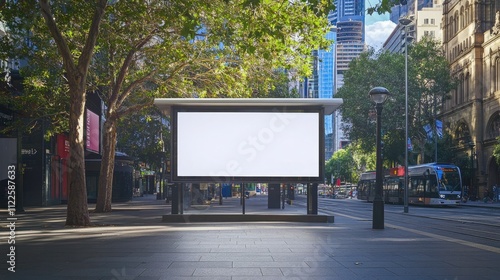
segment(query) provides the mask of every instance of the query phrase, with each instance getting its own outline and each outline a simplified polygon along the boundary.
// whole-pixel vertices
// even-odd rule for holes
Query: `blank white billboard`
[[[174,137],[174,177],[182,179],[225,177],[238,178],[310,178],[321,179],[324,159],[321,157],[320,140],[323,135],[320,130],[323,123],[319,121],[323,118],[319,111],[307,112],[207,112],[176,111],[176,119]]]

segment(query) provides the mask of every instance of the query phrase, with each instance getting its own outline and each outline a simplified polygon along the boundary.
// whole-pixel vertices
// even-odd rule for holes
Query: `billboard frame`
[[[170,156],[171,164],[171,182],[178,183],[204,183],[208,182],[221,183],[245,183],[249,182],[290,183],[323,183],[325,179],[324,176],[325,161],[324,152],[325,147],[324,132],[324,116],[331,114],[342,104],[342,99],[335,98],[329,99],[318,99],[296,98],[289,99],[273,98],[266,99],[264,98],[209,98],[205,99],[199,98],[160,98],[155,100],[155,105],[166,114],[170,116],[170,125],[172,133],[171,150]],[[319,143],[318,148],[318,176],[286,176],[285,177],[263,176],[179,176],[177,166],[177,135],[178,137],[177,116],[177,112],[246,112],[301,113],[318,113],[318,139]]]

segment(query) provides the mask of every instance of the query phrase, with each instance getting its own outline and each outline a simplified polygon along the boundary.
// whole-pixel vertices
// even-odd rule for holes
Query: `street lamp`
[[[408,146],[408,46],[407,48],[408,43],[407,38],[408,40],[408,27],[412,22],[411,18],[405,17],[399,19],[399,23],[404,26],[405,32],[405,37],[404,41],[405,47],[405,141],[405,148],[404,181],[405,185],[404,190],[404,213],[409,213],[408,204]]]
[[[475,189],[474,186],[474,178],[475,174],[474,157],[475,157],[474,150],[475,145],[472,141],[468,143],[471,152],[470,159],[470,184],[468,194],[469,198],[470,197],[472,190]],[[464,195],[465,194],[462,194],[462,198]],[[477,193],[475,190],[474,193]]]
[[[369,94],[371,99],[376,105],[377,120],[376,129],[376,180],[375,195],[373,203],[373,214],[372,229],[384,229],[384,202],[382,198],[383,188],[383,172],[382,168],[381,143],[381,115],[384,103],[390,94],[386,88],[380,87],[375,87],[370,90]]]

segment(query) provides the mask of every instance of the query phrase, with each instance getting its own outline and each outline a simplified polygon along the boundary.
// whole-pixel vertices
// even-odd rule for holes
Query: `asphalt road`
[[[493,252],[500,253],[500,208],[486,207],[472,207],[468,206],[448,207],[410,206],[409,207],[408,213],[404,213],[403,205],[384,204],[384,211],[385,212],[384,219],[385,227],[398,229],[420,234],[424,236],[433,237],[465,245],[485,248]],[[334,215],[336,222],[342,222],[342,219],[348,219],[372,221],[373,204],[355,199],[337,199],[319,198],[319,212]]]

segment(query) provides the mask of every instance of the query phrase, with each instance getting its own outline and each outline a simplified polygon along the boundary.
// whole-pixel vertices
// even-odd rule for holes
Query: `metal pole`
[[[18,128],[17,131],[16,147],[17,151],[16,160],[17,160],[16,167],[16,184],[15,188],[16,194],[15,207],[16,213],[25,213],[24,204],[24,175],[22,155],[22,133],[21,128]]]
[[[382,107],[383,107],[381,103],[377,103],[376,106],[377,115],[376,136],[376,182],[375,195],[373,203],[373,214],[372,229],[384,229],[384,203],[382,198],[383,186],[383,173],[382,168],[381,145],[381,119]]]
[[[223,185],[222,183],[218,184],[220,185],[219,190],[219,205],[222,205],[223,203],[223,198],[222,194],[223,196],[222,189]]]
[[[242,194],[242,213],[244,216],[245,212],[245,183],[243,183],[241,184]]]
[[[280,184],[281,190],[282,205],[282,209],[285,209],[285,184]]]
[[[172,197],[171,210],[171,214],[179,214],[179,197],[180,199],[179,192],[179,183],[175,183],[177,184],[172,185]]]
[[[184,183],[181,183],[179,189],[180,187],[179,194],[179,214],[185,214],[183,213],[184,207]]]
[[[438,141],[437,124],[437,117],[436,112],[437,114],[437,108],[436,93],[434,93],[433,103],[434,103],[434,123],[435,143],[435,160],[434,160],[437,164],[438,160]]]
[[[404,181],[405,186],[404,189],[404,213],[409,213],[408,204],[408,148],[408,49],[407,44],[408,46],[407,38],[408,30],[408,26],[405,26],[405,148]]]

